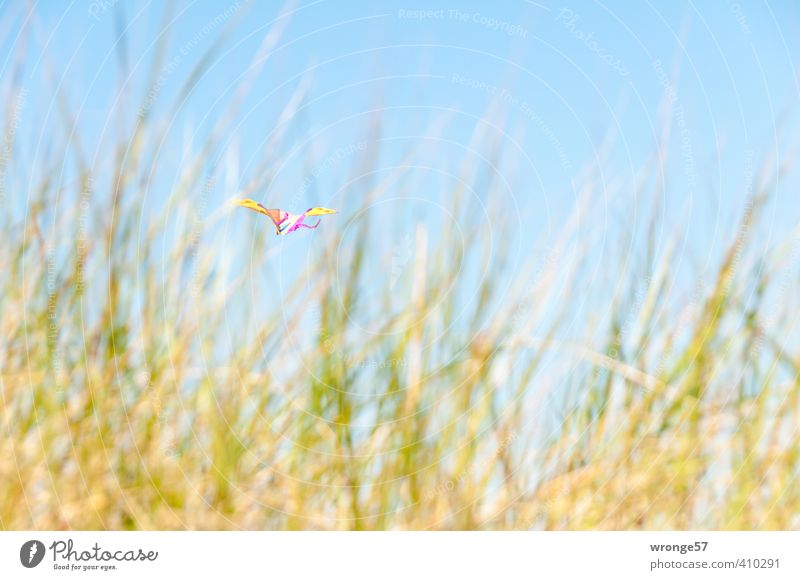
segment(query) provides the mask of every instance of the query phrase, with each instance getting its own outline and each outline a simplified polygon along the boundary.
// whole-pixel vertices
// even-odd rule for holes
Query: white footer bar
[[[430,578],[604,578],[762,578],[767,579],[800,578],[800,532],[373,532],[26,532],[0,532],[0,578],[175,578],[176,573],[213,577],[322,578],[326,580],[389,579],[418,580]]]

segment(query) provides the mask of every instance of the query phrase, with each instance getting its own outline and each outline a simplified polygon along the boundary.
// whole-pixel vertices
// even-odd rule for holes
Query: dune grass
[[[364,179],[374,169],[382,119],[363,129],[368,146],[352,160],[357,193],[340,226],[320,230],[285,302],[268,301],[270,263],[276,256],[269,225],[231,234],[228,210],[216,195],[221,175],[219,154],[239,113],[239,89],[209,139],[184,156],[173,191],[158,209],[144,207],[151,176],[177,170],[163,153],[167,123],[147,90],[136,121],[119,129],[109,167],[86,156],[91,149],[74,130],[66,101],[51,131],[64,149],[34,172],[16,160],[15,110],[22,88],[12,82],[5,97],[4,205],[0,260],[0,529],[794,529],[800,527],[799,347],[796,340],[797,278],[786,274],[793,265],[792,240],[766,249],[752,238],[777,175],[763,175],[715,263],[713,277],[695,288],[674,278],[679,230],[670,242],[635,256],[623,249],[598,277],[585,227],[601,197],[589,171],[575,216],[541,252],[530,251],[523,265],[507,259],[500,211],[492,214],[494,239],[472,214],[465,190],[446,192],[463,232],[446,221],[435,235],[425,224],[411,225],[402,285],[393,280],[391,260],[377,254],[376,232],[360,210],[398,184],[405,167]],[[284,127],[277,127],[260,160],[262,172],[243,188],[246,193],[260,192],[287,149]],[[496,199],[500,194],[490,176],[474,174],[474,159],[465,158],[462,179]],[[181,103],[218,49],[216,44],[189,76],[175,103]],[[304,101],[303,83],[282,116],[288,124]],[[588,298],[601,309],[575,319],[575,306]],[[503,156],[503,145],[475,146],[487,160]],[[494,143],[479,123],[472,143]],[[374,329],[368,341],[356,330],[359,323]],[[22,212],[9,200],[23,198]]]

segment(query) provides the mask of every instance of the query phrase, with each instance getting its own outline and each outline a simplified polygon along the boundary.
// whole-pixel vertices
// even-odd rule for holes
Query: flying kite
[[[313,226],[305,223],[305,218],[326,215],[337,213],[335,210],[319,207],[310,208],[301,214],[294,214],[278,209],[267,209],[262,204],[250,199],[244,199],[240,200],[236,200],[234,204],[253,210],[270,218],[274,225],[276,230],[276,235],[286,235],[295,231],[301,228],[308,229],[316,229],[321,221],[319,218]]]

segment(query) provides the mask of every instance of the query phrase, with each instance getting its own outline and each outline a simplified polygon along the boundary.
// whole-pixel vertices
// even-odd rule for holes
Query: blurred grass
[[[367,264],[386,263],[360,210],[401,181],[404,165],[381,179],[362,183],[361,198],[343,217],[356,233],[345,238],[344,227],[328,227],[314,246],[309,277],[297,276],[291,302],[251,311],[274,241],[267,226],[236,239],[249,246],[221,249],[216,232],[225,210],[203,215],[196,199],[205,200],[217,173],[215,156],[235,119],[249,76],[209,137],[184,165],[173,191],[156,214],[145,208],[143,190],[167,161],[160,156],[169,119],[158,119],[149,89],[138,122],[119,131],[111,169],[96,169],[84,156],[66,102],[62,102],[65,145],[76,179],[58,181],[48,165],[35,174],[15,163],[15,138],[7,138],[2,174],[32,179],[29,190],[13,190],[22,180],[4,180],[7,196],[28,195],[24,215],[4,211],[0,260],[0,409],[2,413],[0,523],[1,529],[797,529],[800,504],[798,431],[800,350],[791,338],[798,304],[797,280],[775,282],[792,263],[784,245],[766,252],[750,236],[777,175],[763,176],[716,266],[716,274],[688,301],[684,284],[673,279],[674,251],[647,251],[638,263],[620,249],[619,263],[603,265],[611,281],[603,288],[591,266],[590,242],[579,236],[597,200],[594,181],[587,176],[581,205],[544,257],[534,254],[516,271],[501,253],[509,240],[491,240],[471,215],[463,188],[449,193],[462,234],[448,221],[434,237],[421,223],[410,234],[409,288],[395,286],[387,270],[377,275]],[[588,291],[607,306],[583,341],[565,337],[572,307]],[[277,127],[247,193],[261,191],[286,148],[283,127]],[[355,162],[354,175],[369,175],[382,125],[379,116],[364,130],[370,145]],[[465,158],[460,178],[496,199],[500,187]],[[4,135],[11,137],[21,90],[18,79],[7,88]],[[214,43],[168,111],[175,111],[219,49]],[[286,332],[306,322],[310,312],[319,315],[313,338]],[[303,83],[281,117],[289,120],[304,101]],[[355,331],[356,320],[378,331],[366,342]],[[496,142],[480,153],[487,159],[502,158],[502,146]],[[471,142],[492,143],[479,124]],[[249,258],[239,269],[227,259],[231,252]],[[266,36],[262,53],[276,44],[279,30]],[[469,264],[485,264],[481,277],[471,274]],[[510,289],[499,284],[511,271],[515,277]],[[155,50],[154,72],[163,58],[164,47]],[[503,231],[502,214],[495,212],[496,230]],[[346,277],[334,266],[346,262]]]

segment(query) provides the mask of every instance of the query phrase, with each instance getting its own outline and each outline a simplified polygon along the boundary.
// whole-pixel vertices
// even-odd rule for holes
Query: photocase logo
[[[43,543],[37,540],[30,540],[23,544],[20,550],[20,560],[23,566],[27,568],[33,568],[40,564],[45,555],[45,547]]]

